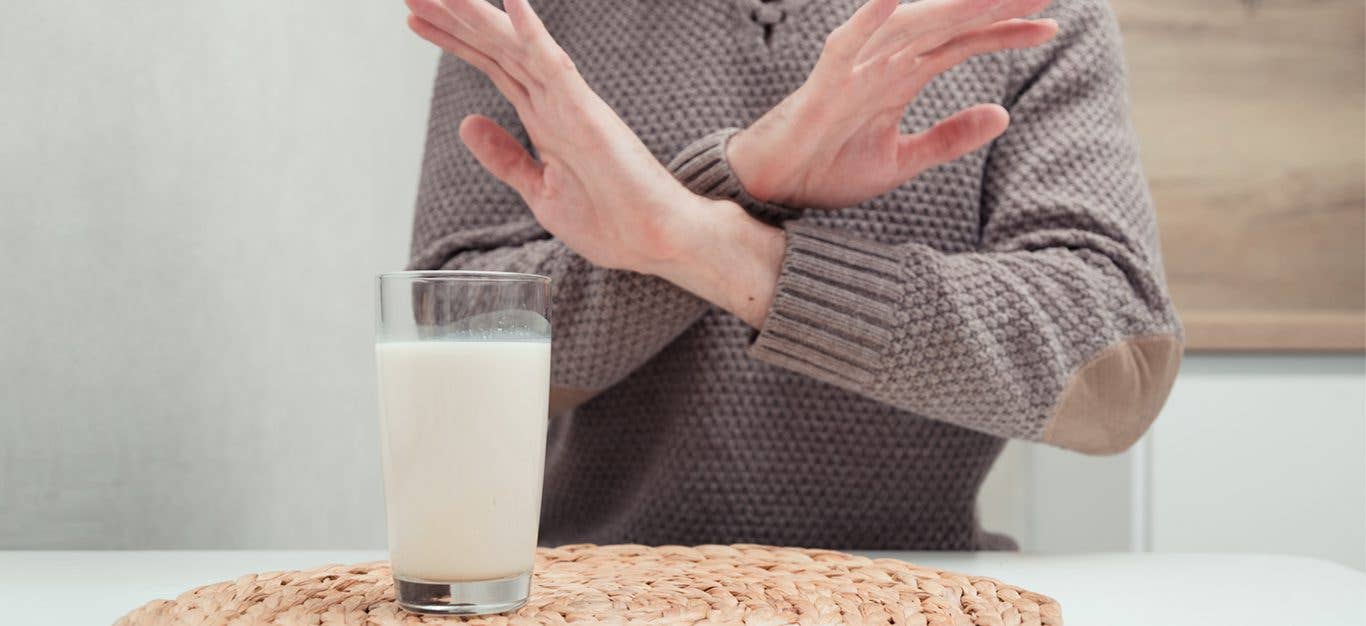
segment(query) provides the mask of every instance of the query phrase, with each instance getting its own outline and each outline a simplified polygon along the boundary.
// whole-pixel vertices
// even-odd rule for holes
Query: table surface
[[[998,553],[860,552],[868,556],[898,558],[937,568],[993,577],[1059,599],[1067,624],[1123,626],[1130,624],[1196,625],[1231,624],[1254,626],[1265,624],[1366,625],[1366,573],[1337,564],[1299,557],[1231,554],[1113,554],[1049,555]],[[7,624],[108,624],[135,607],[155,598],[172,598],[187,589],[253,572],[289,569],[305,569],[329,563],[349,563],[384,559],[384,551],[0,551],[0,604]]]

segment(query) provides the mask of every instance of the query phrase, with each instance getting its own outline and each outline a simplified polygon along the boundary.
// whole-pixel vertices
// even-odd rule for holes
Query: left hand
[[[785,239],[782,231],[753,219],[735,203],[696,196],[675,179],[618,116],[586,83],[567,55],[551,37],[526,0],[505,0],[506,14],[483,0],[406,0],[412,11],[408,25],[419,35],[481,70],[514,107],[540,157],[539,162],[506,130],[487,117],[473,114],[462,121],[459,135],[482,165],[521,195],[542,227],[594,265],[658,275],[757,326],[766,314],[775,288]]]
[[[541,225],[570,248],[598,266],[659,274],[705,234],[695,232],[708,227],[694,207],[706,201],[690,192],[665,169],[614,111],[590,89],[567,55],[551,37],[526,0],[505,0],[506,14],[483,0],[406,0],[412,13],[408,25],[419,35],[481,70],[513,106],[538,152],[539,162],[507,131],[487,116],[470,115],[460,125],[460,137],[487,171],[517,190]]]

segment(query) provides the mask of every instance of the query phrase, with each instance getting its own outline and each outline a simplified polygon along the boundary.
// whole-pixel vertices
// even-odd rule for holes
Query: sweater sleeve
[[[511,271],[546,275],[552,278],[552,385],[582,392],[582,398],[615,384],[650,359],[709,310],[709,303],[657,277],[596,267],[542,229],[517,195],[482,169],[460,141],[457,128],[464,116],[475,111],[489,115],[528,142],[512,108],[472,69],[450,55],[443,55],[435,85],[414,224],[414,243],[409,269],[458,269]]]
[[[1093,454],[1117,453],[1129,447],[1149,426],[1164,403],[1180,363],[1182,333],[1164,285],[1154,214],[1128,117],[1119,34],[1112,15],[1102,2],[1088,3],[1057,14],[1063,33],[1051,46],[1020,57],[1029,68],[1009,108],[1013,123],[990,149],[984,174],[981,241],[974,252],[948,254],[920,244],[886,245],[796,219],[786,224],[787,244],[774,303],[750,351],[754,357],[854,391],[917,414],[1000,436],[1040,441]]]
[[[714,199],[729,199],[740,205],[752,216],[770,224],[778,224],[800,216],[802,211],[798,208],[762,201],[750,195],[730,167],[726,154],[727,141],[741,129],[735,128],[723,128],[707,135],[684,147],[667,167],[696,193]]]

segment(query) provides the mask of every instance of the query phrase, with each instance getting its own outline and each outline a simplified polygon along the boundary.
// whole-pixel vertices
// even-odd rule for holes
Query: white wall
[[[0,268],[0,475],[0,547],[373,547],[383,542],[371,351],[373,273],[403,265],[435,54],[405,32],[402,2],[143,1],[117,3],[2,3],[0,14]],[[1360,358],[1190,358],[1147,453],[1095,458],[1014,442],[988,482],[982,508],[987,526],[1013,533],[1028,550],[1051,551],[1222,549],[1311,553],[1362,567],[1366,503]]]
[[[1356,355],[1194,355],[1187,355],[1173,393],[1152,431],[1131,451],[1115,457],[1089,457],[1039,445],[1012,443],[986,483],[982,512],[986,527],[1012,532],[1026,550],[1046,552],[1121,551],[1285,553],[1327,559],[1366,570],[1366,361]]]
[[[1366,570],[1366,368],[1358,356],[1327,357],[1286,356],[1254,359],[1227,357],[1193,359],[1185,365],[1169,404],[1152,435],[1151,476],[1151,547],[1158,551],[1222,551],[1302,554],[1336,561]]]
[[[0,325],[0,547],[375,546],[383,539],[372,366],[373,273],[404,264],[435,52],[406,32],[402,2],[144,1],[80,3],[0,2],[0,265],[4,270]]]

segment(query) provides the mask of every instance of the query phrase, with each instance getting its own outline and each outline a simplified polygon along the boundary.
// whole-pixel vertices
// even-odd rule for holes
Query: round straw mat
[[[120,620],[115,626],[174,625],[188,624],[233,626],[254,624],[376,626],[457,623],[500,625],[587,623],[634,624],[831,624],[996,625],[1061,625],[1060,605],[1051,598],[991,579],[926,568],[891,559],[873,560],[833,551],[751,545],[680,547],[572,545],[538,551],[531,598],[526,606],[510,614],[463,619],[409,614],[394,603],[390,568],[387,562],[327,566],[309,570],[254,574],[188,591],[173,601],[157,600],[138,608]]]

